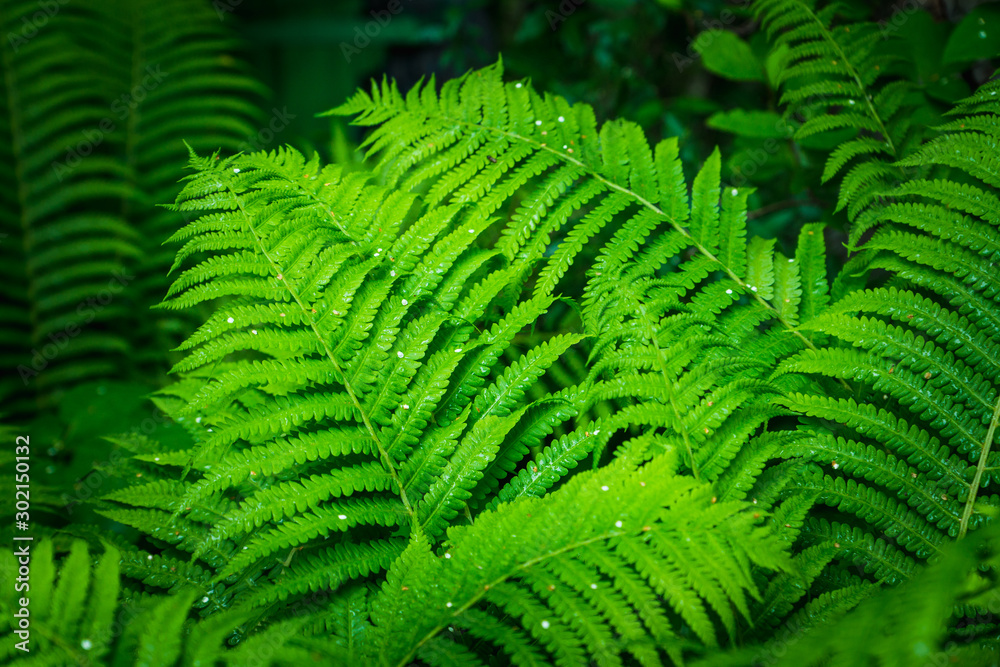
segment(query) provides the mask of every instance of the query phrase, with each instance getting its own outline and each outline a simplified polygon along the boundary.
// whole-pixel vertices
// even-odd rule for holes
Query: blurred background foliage
[[[114,465],[115,448],[105,435],[136,430],[172,440],[172,427],[145,398],[164,383],[172,360],[168,350],[190,331],[195,320],[149,309],[165,295],[172,248],[160,245],[184,220],[155,206],[173,200],[187,157],[186,141],[199,152],[271,149],[286,143],[342,163],[361,163],[358,129],[316,114],[336,106],[371,78],[394,77],[404,89],[431,73],[440,81],[503,58],[509,77],[530,77],[537,88],[593,105],[600,120],[623,117],[641,124],[652,141],[678,135],[689,177],[717,145],[724,155],[723,180],[752,187],[750,231],[789,246],[804,223],[827,222],[831,262],[843,262],[844,215],[835,211],[835,189],[821,185],[822,166],[832,140],[793,142],[787,137],[801,118],[780,116],[773,72],[781,53],[770,53],[745,0],[162,0],[95,0],[88,2],[0,0],[0,23],[4,29],[2,144],[5,153],[0,181],[4,298],[0,319],[2,422],[33,436],[37,506],[48,505],[54,526],[70,518],[77,504],[103,485],[101,466]],[[917,122],[932,124],[951,102],[966,95],[994,71],[987,58],[1000,51],[1000,4],[970,0],[845,0],[848,13],[880,22],[897,66],[920,84]],[[162,86],[143,95],[105,136],[66,181],[53,175],[70,154],[156,64],[171,73]],[[91,322],[78,307],[121,269],[136,276]],[[39,368],[31,363],[51,340],[74,325],[81,330]],[[86,238],[73,235],[72,222],[81,219],[88,232]],[[44,245],[46,237],[64,243],[54,250]]]

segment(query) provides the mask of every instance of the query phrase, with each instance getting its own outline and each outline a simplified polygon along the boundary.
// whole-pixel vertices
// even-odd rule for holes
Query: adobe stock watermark
[[[132,622],[141,617],[142,613],[148,611],[148,604],[144,604],[145,601],[137,601],[133,599],[123,599],[116,612],[110,625],[104,627],[98,635],[84,639],[80,642],[84,652],[74,653],[75,664],[79,667],[89,667],[99,665],[88,656],[87,652],[96,645],[101,646],[110,646],[116,639],[124,634]],[[107,558],[107,552],[100,557]]]
[[[557,8],[559,12],[551,10],[546,10],[545,15],[550,27],[551,31],[555,31],[559,25],[568,19],[586,0],[562,0]]]
[[[270,121],[258,131],[240,143],[237,147],[237,152],[250,153],[266,149],[275,139],[278,135],[286,129],[291,121],[297,118],[296,114],[289,113],[286,106],[281,109],[273,108]],[[185,225],[204,215],[205,211],[198,209],[183,209],[172,213],[179,216]]]
[[[7,41],[15,54],[19,49],[39,33],[60,10],[62,5],[68,4],[69,0],[37,0],[39,10],[30,15],[21,16],[22,25],[17,32],[8,32]]]
[[[366,47],[370,45],[372,40],[378,37],[382,30],[391,22],[393,17],[402,12],[403,8],[402,0],[389,0],[385,9],[370,11],[371,19],[362,27],[357,25],[354,30],[354,37],[351,44],[343,40],[339,45],[346,62],[350,64],[353,57],[360,54]]]
[[[67,518],[72,514],[75,506],[82,504],[96,495],[108,479],[115,477],[118,470],[122,468],[124,462],[128,460],[129,456],[116,449],[110,453],[108,460],[99,465],[95,465],[87,474],[77,480],[73,487],[73,493],[64,492],[60,495]]]
[[[236,8],[242,4],[243,0],[213,0],[213,8],[215,9],[220,21],[224,21],[226,14],[234,12]]]
[[[136,277],[127,272],[123,267],[113,273],[105,288],[77,305],[76,312],[78,319],[70,322],[60,331],[48,334],[49,342],[42,345],[40,349],[32,349],[32,358],[29,366],[21,364],[17,367],[17,371],[25,386],[28,386],[30,380],[36,377],[66,348],[70,341],[79,335],[85,326],[93,321],[114,299]]]
[[[149,65],[142,80],[126,93],[117,98],[111,103],[110,108],[115,117],[108,116],[101,119],[97,128],[82,131],[83,139],[67,150],[65,158],[61,161],[53,161],[52,168],[57,178],[61,182],[81,163],[84,158],[92,154],[97,147],[101,145],[107,136],[117,128],[116,120],[120,122],[126,119],[148,95],[151,91],[156,89],[168,74],[161,71],[159,65]]]
[[[890,18],[879,21],[880,33],[883,40],[889,39],[895,33],[908,21],[911,16],[921,10],[921,4],[915,0],[907,0],[892,6]]]
[[[941,646],[940,650],[928,655],[925,663],[920,667],[948,667],[959,663],[960,657],[960,649],[964,646],[968,647],[975,641],[974,637],[966,637],[958,641],[952,640]],[[959,627],[989,626],[994,624],[997,616],[1000,612],[1000,589],[992,588],[987,602],[980,603],[979,610],[975,615],[963,617]]]
[[[245,152],[257,151],[270,144],[274,139],[276,135],[286,129],[290,121],[295,119],[297,116],[288,112],[287,107],[283,107],[280,111],[276,108],[272,108],[272,116],[267,126],[258,131],[256,135],[251,137],[246,141],[240,144],[239,150]]]
[[[282,625],[272,626],[268,634],[260,636],[258,640],[253,647],[253,652],[248,655],[241,656],[243,666],[248,667],[265,667],[272,664],[274,657],[280,653],[283,646],[295,637],[300,631],[300,625],[296,623],[289,623]],[[303,618],[321,611],[329,609],[331,594],[324,590],[320,590],[296,601],[283,610],[281,616],[286,619]]]
[[[684,53],[676,51],[672,54],[673,62],[679,73],[681,73],[700,58],[701,54],[694,48],[694,42],[700,38],[707,46],[737,20],[737,15],[729,8],[725,8],[720,13],[718,19],[710,19],[702,18],[700,22],[704,30],[697,35],[687,37],[687,47]],[[744,8],[749,4],[750,0],[741,0],[735,8],[739,9]]]
[[[766,138],[760,146],[745,151],[739,164],[732,166],[732,186],[741,187],[751,178],[778,152],[787,140],[793,137],[795,130],[785,117],[781,117],[775,124],[775,130],[780,134],[784,135],[784,139],[772,137]]]

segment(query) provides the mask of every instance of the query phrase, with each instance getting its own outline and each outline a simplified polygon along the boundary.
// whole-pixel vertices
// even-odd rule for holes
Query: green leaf
[[[700,33],[692,45],[696,52],[701,55],[706,69],[727,79],[738,81],[764,81],[765,77],[764,69],[749,45],[734,33],[724,30],[713,29]]]
[[[964,17],[951,34],[944,51],[944,61],[950,63],[963,62],[990,59],[1000,55],[1000,7],[984,5],[976,8]]]

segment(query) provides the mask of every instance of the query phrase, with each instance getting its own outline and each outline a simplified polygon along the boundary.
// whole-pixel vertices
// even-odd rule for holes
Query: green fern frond
[[[990,164],[986,158],[975,166],[952,156],[973,155],[994,131],[987,119],[996,112],[995,83],[987,83],[983,90],[957,106],[955,113],[972,110],[972,115],[944,126],[946,134],[927,143],[898,163],[928,173],[940,164],[953,168],[951,179],[916,179],[879,191],[883,204],[854,212],[856,223],[850,238],[861,254],[844,271],[887,269],[895,278],[884,287],[846,292],[841,300],[803,328],[824,332],[855,348],[803,352],[783,362],[782,369],[845,378],[865,388],[854,400],[798,395],[779,400],[789,407],[842,425],[854,433],[845,439],[819,438],[828,454],[839,451],[837,461],[850,468],[839,474],[862,478],[884,489],[874,506],[898,514],[878,520],[892,535],[899,531],[925,531],[894,504],[889,494],[902,500],[940,530],[939,537],[961,537],[985,524],[984,509],[996,501],[982,496],[996,476],[995,434],[1000,416],[1000,396],[995,389],[1000,367],[995,343],[1000,323],[992,266],[997,255],[995,179],[980,166]],[[907,461],[909,469],[899,468],[901,459]],[[835,500],[853,506],[857,501]],[[874,553],[859,558],[878,559]]]
[[[203,214],[174,236],[185,244],[178,256],[178,267],[199,250],[213,253],[178,275],[163,307],[184,309],[212,300],[218,311],[181,347],[186,357],[173,370],[187,375],[163,406],[190,430],[196,444],[194,450],[141,452],[136,459],[158,470],[155,478],[183,468],[183,480],[136,484],[104,496],[101,513],[139,529],[164,545],[166,559],[185,553],[212,572],[215,581],[263,579],[265,586],[209,596],[213,605],[270,605],[318,591],[321,564],[344,561],[342,585],[384,570],[400,543],[391,537],[402,527],[422,525],[433,537],[491,499],[501,483],[525,461],[539,440],[576,413],[557,400],[531,401],[528,391],[561,356],[584,338],[578,334],[551,338],[529,348],[505,369],[497,366],[519,332],[537,320],[555,301],[550,295],[522,300],[500,317],[491,308],[516,282],[519,273],[497,265],[474,241],[493,220],[453,206],[413,213],[414,198],[367,183],[368,176],[342,173],[289,149],[225,159],[191,157],[194,170],[173,208]]]
[[[659,664],[661,650],[678,659],[684,646],[671,619],[674,613],[691,625],[702,640],[714,644],[719,634],[716,624],[734,631],[731,604],[746,615],[746,596],[758,595],[747,569],[751,562],[771,568],[785,568],[784,555],[768,531],[753,527],[753,519],[740,503],[710,503],[710,489],[669,473],[656,461],[637,471],[619,464],[573,478],[565,487],[543,499],[500,505],[496,510],[479,516],[473,527],[449,529],[447,553],[436,555],[422,538],[414,542],[394,565],[373,607],[374,634],[367,636],[371,660],[403,665],[433,642],[462,647],[464,633],[492,643],[496,649],[531,663],[583,660],[585,656],[616,665],[627,652],[646,664]]]
[[[873,22],[838,22],[839,4],[832,3],[820,8],[815,3],[802,0],[759,0],[753,4],[753,12],[762,22],[777,54],[782,53],[776,81],[783,89],[781,101],[790,113],[800,114],[804,119],[793,135],[800,141],[816,135],[845,131],[846,137],[828,159],[822,177],[825,183],[853,164],[843,180],[837,208],[870,203],[879,190],[900,180],[901,172],[893,165],[920,136],[907,119],[910,107],[905,101],[912,85],[907,79],[883,80],[892,73],[895,56],[884,46],[889,35]]]
[[[12,46],[0,63],[4,78],[4,114],[0,121],[5,165],[0,191],[7,212],[0,224],[9,258],[2,271],[6,307],[0,315],[4,365],[19,372],[0,383],[0,394],[11,396],[10,413],[19,418],[52,407],[58,394],[74,384],[100,377],[159,377],[163,372],[160,350],[177,345],[174,332],[190,328],[189,320],[173,315],[150,316],[146,307],[162,298],[169,259],[159,244],[175,228],[181,217],[153,206],[176,194],[176,170],[187,160],[184,138],[200,149],[222,146],[235,150],[264,123],[257,104],[263,91],[229,52],[239,44],[206,3],[196,0],[142,1],[104,0],[42,12],[36,4],[6,2],[3,18]],[[34,28],[39,16],[44,16],[44,31]],[[30,40],[21,32],[27,24],[33,27]]]

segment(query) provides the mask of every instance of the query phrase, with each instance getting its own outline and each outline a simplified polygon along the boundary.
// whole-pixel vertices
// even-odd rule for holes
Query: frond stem
[[[986,468],[994,437],[1000,418],[1000,396],[998,396],[988,431],[983,443],[975,475],[971,483],[969,493],[961,520],[958,539],[962,539],[966,535],[976,499],[982,476]]]
[[[589,545],[598,542],[625,535],[624,531],[614,531],[573,543],[528,560],[514,566],[510,570],[491,581],[451,614],[455,618],[480,601],[490,588],[502,583],[513,576],[519,571],[526,570],[534,565],[563,554]],[[404,667],[409,664],[416,651],[445,628],[447,624],[440,624],[430,630],[416,643],[408,654],[397,663],[397,667]]]
[[[416,527],[416,514],[407,496],[395,464],[384,447],[367,414],[364,410],[347,377],[329,346],[328,342],[319,330],[315,321],[310,315],[311,309],[306,307],[297,291],[285,280],[281,280],[283,284],[309,321],[311,329],[323,348],[335,371],[340,377],[347,393],[361,417],[364,425],[376,446],[385,467],[399,490],[400,498],[413,526]],[[238,207],[243,215],[259,249],[268,261],[276,275],[282,275],[283,271],[278,265],[264,246],[263,242],[253,226],[252,218],[245,209],[242,201],[227,181],[219,184],[227,188],[233,195]]]

